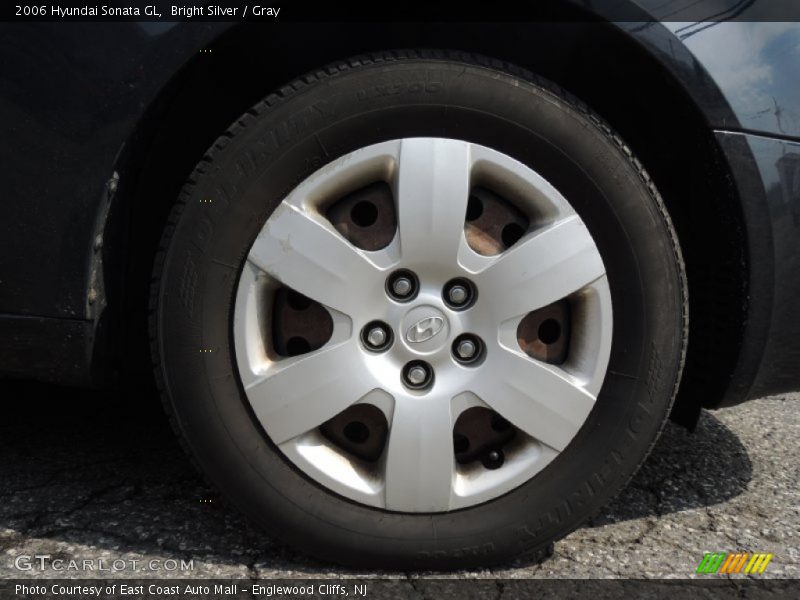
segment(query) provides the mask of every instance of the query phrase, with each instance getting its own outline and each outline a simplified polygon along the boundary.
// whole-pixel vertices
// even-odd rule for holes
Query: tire
[[[433,52],[393,52],[343,61],[298,79],[249,110],[217,140],[189,178],[166,225],[156,263],[151,306],[151,338],[156,376],[174,425],[204,474],[236,505],[272,535],[320,559],[353,566],[398,569],[453,569],[498,564],[524,554],[539,559],[559,540],[603,507],[629,481],[652,447],[668,415],[679,381],[687,342],[688,302],[684,269],[674,229],[652,181],[624,143],[582,103],[550,83],[502,63],[468,55]],[[590,232],[605,267],[614,319],[602,387],[590,412],[567,445],[533,477],[489,499],[451,510],[389,510],[348,498],[308,474],[271,441],[244,389],[234,331],[237,297],[250,249],[282,200],[323,166],[357,150],[409,137],[460,140],[503,154],[534,170],[567,200]]]

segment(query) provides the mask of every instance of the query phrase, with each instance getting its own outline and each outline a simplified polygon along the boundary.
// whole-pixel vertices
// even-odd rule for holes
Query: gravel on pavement
[[[0,578],[37,577],[115,577],[288,578],[360,576],[416,578],[427,574],[364,572],[319,563],[273,541],[221,499],[217,492],[206,485],[178,446],[158,403],[150,393],[90,392],[23,382],[2,382],[0,388],[4,414],[0,428]],[[694,434],[669,423],[650,457],[626,490],[595,519],[556,544],[553,557],[539,564],[514,563],[499,569],[441,574],[436,576],[487,578],[685,578],[693,575],[705,552],[742,550],[775,554],[763,577],[800,578],[800,394],[766,398],[732,408],[703,413]],[[50,555],[43,570],[35,562],[28,571],[24,557]],[[168,560],[192,562],[190,571],[166,570]],[[94,570],[67,569],[70,559],[80,564],[94,565]],[[53,560],[61,560],[61,570],[53,570]],[[100,563],[110,570],[98,572]]]

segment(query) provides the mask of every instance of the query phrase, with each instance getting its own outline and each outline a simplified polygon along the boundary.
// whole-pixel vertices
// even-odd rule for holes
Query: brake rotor
[[[521,348],[528,356],[552,364],[562,364],[566,359],[569,347],[570,327],[570,313],[568,301],[562,300],[527,314],[518,325],[517,332],[517,340]]]
[[[483,187],[476,187],[471,190],[467,210],[465,228],[465,234],[467,242],[471,249],[480,254],[486,256],[498,255],[510,247],[520,239],[528,229],[530,224],[526,216],[509,202],[493,192]]]

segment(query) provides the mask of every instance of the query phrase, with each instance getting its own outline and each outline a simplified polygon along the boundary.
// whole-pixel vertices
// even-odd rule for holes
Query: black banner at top
[[[587,21],[602,20],[623,22],[670,21],[676,22],[721,21],[800,21],[800,0],[544,0],[508,3],[425,2],[421,3],[376,2],[347,4],[335,2],[317,3],[290,2],[276,3],[269,0],[225,0],[203,1],[181,0],[104,0],[96,1],[50,0],[14,0],[0,4],[0,20],[8,22],[149,21],[174,22],[178,21],[251,22],[407,21],[412,22],[441,21],[477,22],[538,21]]]

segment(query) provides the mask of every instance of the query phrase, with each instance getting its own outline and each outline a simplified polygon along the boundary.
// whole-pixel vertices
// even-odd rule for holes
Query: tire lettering
[[[181,304],[185,310],[189,319],[192,320],[194,315],[194,298],[197,279],[197,270],[196,265],[190,251],[187,251],[185,258],[181,275],[179,290],[179,297]]]

